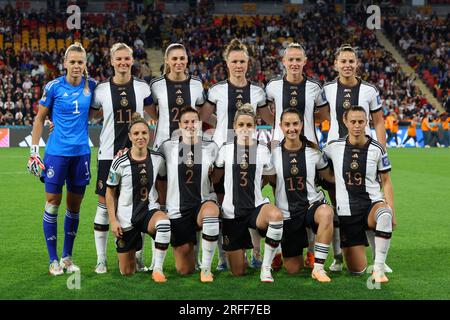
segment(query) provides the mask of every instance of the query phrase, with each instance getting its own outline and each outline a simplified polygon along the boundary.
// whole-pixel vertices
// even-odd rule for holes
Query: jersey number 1
[[[73,103],[75,104],[75,112],[74,110],[73,114],[80,114],[78,107],[78,102],[76,99]]]

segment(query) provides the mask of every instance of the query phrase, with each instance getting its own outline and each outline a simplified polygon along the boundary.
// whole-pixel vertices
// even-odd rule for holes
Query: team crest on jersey
[[[124,97],[123,96],[120,102],[121,106],[124,107],[128,106],[129,103],[128,100]]]
[[[186,166],[190,168],[192,168],[194,165],[193,155],[194,155],[191,150],[187,155]]]
[[[351,169],[353,170],[357,170],[359,167],[359,165],[357,161],[355,160],[354,159],[350,165]]]
[[[248,155],[244,153],[241,157],[241,161],[240,166],[241,169],[246,170],[248,167],[248,163],[247,161]]]
[[[292,165],[292,166],[290,170],[291,174],[293,175],[297,175],[299,171],[299,170],[296,165],[297,163],[296,159],[295,158],[290,161],[290,162]]]
[[[148,182],[147,176],[146,175],[142,175],[144,176],[141,176],[140,180],[140,184],[143,186],[147,184]]]
[[[290,106],[294,107],[297,106],[298,102],[298,100],[294,97],[293,96],[290,100]]]
[[[175,101],[177,105],[183,105],[184,101],[184,99],[180,96],[179,95],[176,99],[176,101]]]
[[[51,167],[47,170],[46,174],[47,178],[51,179],[52,178],[54,177],[55,173],[53,169],[53,167]]]
[[[387,154],[383,155],[382,159],[382,163],[384,167],[387,167],[391,165]]]
[[[91,95],[90,89],[88,88],[84,88],[83,91],[83,95],[87,97]]]
[[[350,101],[347,100],[343,102],[343,106],[345,109],[349,109],[351,106],[351,105]]]

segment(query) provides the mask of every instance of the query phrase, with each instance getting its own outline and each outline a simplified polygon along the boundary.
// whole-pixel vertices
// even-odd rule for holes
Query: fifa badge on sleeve
[[[387,167],[391,165],[388,157],[387,153],[383,155],[382,158],[382,163],[384,167]]]

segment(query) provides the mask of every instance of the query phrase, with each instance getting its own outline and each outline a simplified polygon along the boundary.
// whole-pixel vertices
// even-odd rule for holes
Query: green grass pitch
[[[23,148],[0,149],[0,299],[200,299],[238,299],[242,300],[279,299],[450,299],[449,249],[450,245],[450,216],[448,197],[450,189],[450,149],[389,149],[390,156],[393,167],[392,176],[395,194],[395,207],[399,227],[394,233],[387,263],[393,268],[394,273],[389,275],[390,282],[379,289],[369,290],[367,286],[368,274],[357,277],[347,273],[331,274],[332,283],[322,284],[312,280],[308,270],[294,276],[282,272],[274,273],[275,282],[271,284],[259,283],[259,272],[250,269],[245,277],[234,278],[227,272],[215,272],[215,281],[210,284],[200,284],[198,272],[189,276],[178,276],[176,272],[170,247],[164,268],[169,280],[164,284],[154,284],[149,274],[139,274],[129,277],[122,277],[119,273],[112,235],[110,234],[108,247],[109,273],[97,276],[93,271],[96,261],[93,233],[93,222],[97,201],[93,180],[88,188],[82,205],[79,230],[74,249],[74,260],[81,268],[80,289],[69,290],[66,283],[69,276],[51,277],[47,274],[48,260],[42,228],[42,221],[44,202],[44,185],[26,171],[28,149]],[[64,204],[59,212],[58,227],[59,231],[58,252],[62,251]],[[146,265],[150,262],[151,252],[149,239],[145,245]],[[91,173],[96,176],[96,150],[93,150]],[[331,263],[331,253],[325,267]],[[366,251],[370,258],[370,249]]]

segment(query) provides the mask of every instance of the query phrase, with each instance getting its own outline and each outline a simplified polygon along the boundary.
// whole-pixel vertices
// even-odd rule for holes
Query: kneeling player
[[[223,248],[227,254],[232,274],[236,276],[244,275],[246,266],[244,253],[246,249],[252,248],[252,243],[249,228],[257,230],[261,236],[266,236],[264,254],[260,276],[261,282],[273,282],[271,271],[271,264],[282,237],[283,229],[283,216],[278,208],[270,204],[268,198],[263,198],[261,190],[261,182],[263,174],[272,171],[272,167],[270,159],[270,153],[268,147],[259,143],[253,137],[256,127],[256,117],[251,104],[245,104],[236,111],[233,125],[236,135],[235,141],[224,143],[220,149],[216,164],[217,168],[224,168],[225,194],[223,204]]]
[[[165,141],[158,150],[167,158],[167,195],[166,204],[172,227],[172,235],[171,244],[173,248],[176,268],[180,274],[191,274],[195,269],[195,261],[194,246],[197,242],[196,231],[202,229],[202,257],[200,278],[202,282],[213,282],[213,276],[211,266],[219,235],[219,212],[216,195],[213,190],[209,175],[218,151],[218,146],[212,141],[202,138],[198,111],[189,106],[184,108],[180,111],[179,124],[181,135]]]
[[[314,249],[314,266],[311,277],[321,282],[331,282],[325,271],[324,267],[333,233],[333,209],[326,203],[323,193],[318,191],[315,186],[316,168],[324,179],[334,182],[327,163],[318,147],[301,134],[303,125],[299,111],[294,108],[288,108],[282,112],[279,125],[284,135],[284,139],[272,149],[272,160],[275,170],[276,176],[270,176],[269,180],[276,183],[275,196],[276,205],[284,214],[284,227],[281,245],[285,268],[291,274],[299,272],[303,265],[303,249],[308,247],[308,242],[306,228],[310,228],[316,235]]]
[[[130,275],[135,273],[136,267],[136,260],[135,253],[143,247],[141,232],[150,234],[155,242],[155,265],[153,270],[152,277],[155,282],[165,282],[166,278],[163,272],[163,265],[170,239],[171,233],[170,222],[166,214],[159,210],[159,205],[156,201],[158,196],[155,186],[155,180],[158,175],[165,175],[165,164],[163,155],[148,149],[149,135],[149,129],[147,123],[139,114],[135,112],[129,128],[129,138],[132,143],[132,147],[124,155],[113,160],[107,182],[106,203],[112,231],[116,237],[116,247],[118,254],[120,271],[122,275]],[[120,194],[117,198],[116,187],[120,187]]]
[[[365,230],[375,230],[375,257],[373,277],[376,282],[389,282],[385,274],[385,262],[389,248],[393,228],[396,224],[394,210],[393,188],[389,174],[391,167],[385,148],[379,143],[366,135],[364,129],[367,123],[367,115],[365,109],[359,106],[352,106],[344,112],[343,118],[349,135],[341,139],[331,141],[325,148],[325,153],[333,162],[336,184],[336,190],[337,212],[340,223],[341,243],[348,270],[353,273],[359,274],[364,273],[367,266],[367,262],[364,246],[368,246]],[[381,185],[378,179],[378,173],[381,178]],[[385,194],[380,190],[382,186]]]

